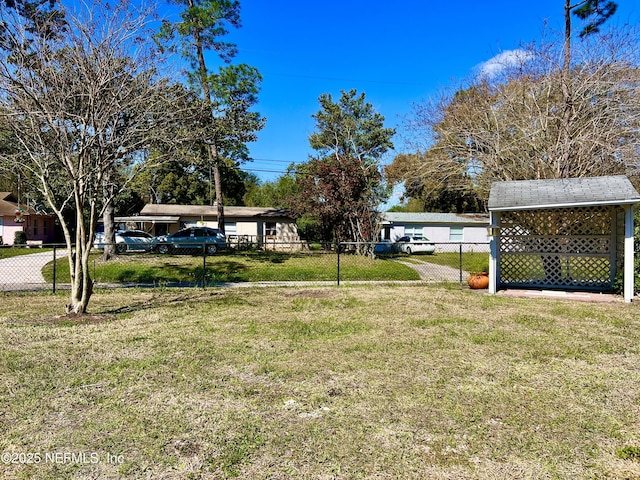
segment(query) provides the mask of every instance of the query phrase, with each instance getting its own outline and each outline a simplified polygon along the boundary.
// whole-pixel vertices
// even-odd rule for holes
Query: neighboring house
[[[225,214],[225,232],[230,241],[236,240],[258,242],[298,242],[299,238],[295,220],[286,209],[251,207],[226,206],[224,210]],[[142,229],[156,236],[174,232],[188,226],[206,226],[218,229],[217,206],[162,204],[147,204],[141,211],[139,216],[125,217],[116,217],[116,223],[122,223]]]
[[[16,232],[21,231],[26,232],[28,243],[53,243],[55,240],[55,218],[54,216],[38,212],[33,208],[20,204],[13,194],[9,192],[0,192],[0,244],[13,245]]]
[[[489,218],[488,214],[429,213],[422,212],[384,212],[383,217],[381,239],[395,241],[405,235],[421,235],[436,243],[475,243],[488,244],[489,239],[488,234]],[[475,250],[480,250],[479,246],[475,247],[470,245]],[[488,251],[488,245],[481,247]]]

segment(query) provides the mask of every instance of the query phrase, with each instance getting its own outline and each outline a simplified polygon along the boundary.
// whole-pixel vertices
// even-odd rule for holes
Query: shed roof
[[[622,176],[612,176],[580,178],[497,182],[492,184],[488,205],[489,211],[528,210],[550,208],[601,205],[613,205],[634,204],[640,202],[640,196],[627,177]]]

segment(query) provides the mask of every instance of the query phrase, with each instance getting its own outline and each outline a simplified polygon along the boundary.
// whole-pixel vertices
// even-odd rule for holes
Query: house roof
[[[384,220],[388,222],[399,223],[412,223],[435,224],[474,224],[487,225],[489,222],[489,215],[480,213],[466,214],[444,213],[412,212],[385,212],[383,215]]]
[[[489,211],[523,210],[566,207],[634,204],[640,202],[640,196],[626,176],[606,176],[599,177],[498,182],[492,184],[488,205]]]
[[[217,206],[197,205],[159,204],[146,204],[140,212],[140,216],[168,216],[191,217],[212,217],[217,218]],[[225,206],[224,210],[226,218],[246,218],[257,217],[292,218],[291,213],[285,209],[258,207]]]
[[[114,217],[114,222],[142,222],[165,223],[175,223],[180,220],[180,216],[168,216],[146,215],[132,216],[118,216]],[[98,220],[101,221],[101,219]]]
[[[28,215],[36,213],[34,209],[22,204],[19,205],[17,200],[14,195],[10,192],[0,192],[0,216],[14,216],[18,207],[22,208],[24,215]]]

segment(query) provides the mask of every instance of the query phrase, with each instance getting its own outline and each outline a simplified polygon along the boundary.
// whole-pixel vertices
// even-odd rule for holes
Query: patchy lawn
[[[93,252],[90,263],[91,275],[97,283],[128,282],[158,284],[182,283],[201,284],[204,278],[207,284],[212,285],[222,282],[306,281],[338,281],[338,263],[336,254],[310,253],[244,252],[207,256],[206,260],[197,255],[126,254],[105,262],[99,252]],[[357,255],[341,255],[340,264],[340,277],[342,281],[365,280],[388,281],[418,280],[419,276],[414,270],[390,259],[374,259]],[[69,274],[68,261],[64,258],[57,261],[56,273],[58,282],[68,282]],[[43,268],[43,275],[48,282],[53,282],[53,262]]]
[[[32,479],[69,478],[197,478],[304,479],[401,478],[405,479],[640,478],[640,317],[637,304],[588,304],[539,299],[506,298],[450,287],[420,285],[312,288],[277,288],[98,292],[93,296],[89,317],[55,316],[63,310],[67,295],[5,294],[0,322],[0,454],[0,477]]]

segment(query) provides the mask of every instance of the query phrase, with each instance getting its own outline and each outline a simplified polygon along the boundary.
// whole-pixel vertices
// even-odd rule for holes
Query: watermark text
[[[124,456],[119,454],[91,452],[4,452],[0,454],[0,463],[5,464],[96,464],[100,463],[117,464],[124,464]]]

